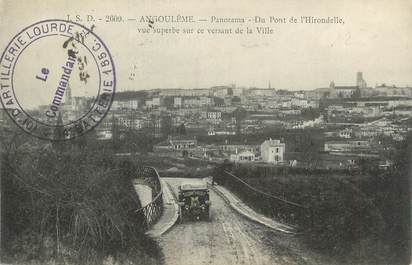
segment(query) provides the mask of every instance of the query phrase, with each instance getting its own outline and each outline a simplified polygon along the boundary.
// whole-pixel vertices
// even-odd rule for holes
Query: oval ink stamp
[[[116,83],[115,67],[110,53],[103,41],[93,32],[93,27],[89,29],[75,22],[55,19],[41,21],[27,27],[13,37],[1,56],[0,63],[0,97],[4,109],[19,128],[38,138],[58,141],[71,139],[84,134],[97,126],[104,118],[108,112],[114,98]]]

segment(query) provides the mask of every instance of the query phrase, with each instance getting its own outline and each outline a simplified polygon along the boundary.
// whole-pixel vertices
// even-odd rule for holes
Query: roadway
[[[232,210],[226,202],[217,194],[211,189],[210,198],[212,203],[211,208],[211,221],[186,221],[183,223],[178,223],[166,233],[158,239],[164,255],[164,265],[190,265],[211,264],[215,265],[254,264],[264,265],[285,264],[333,264],[330,260],[326,261],[317,255],[307,251],[296,237],[271,230],[271,229],[250,221]],[[177,196],[178,191],[178,187],[184,178],[164,178],[170,185],[174,194]]]

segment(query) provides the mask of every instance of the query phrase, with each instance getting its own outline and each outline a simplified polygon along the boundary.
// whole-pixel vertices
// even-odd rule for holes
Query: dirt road
[[[285,235],[249,221],[232,210],[220,196],[211,190],[210,196],[212,204],[211,209],[211,221],[186,221],[182,224],[178,223],[168,232],[159,239],[160,244],[163,250],[165,261],[165,265],[187,265],[191,264],[195,265],[206,264],[220,265],[243,264],[257,264],[261,265],[266,264],[330,264],[320,260],[312,255],[306,256],[302,254],[301,246],[293,236]],[[184,179],[167,178],[166,180],[172,188],[173,192],[177,195],[178,186]]]

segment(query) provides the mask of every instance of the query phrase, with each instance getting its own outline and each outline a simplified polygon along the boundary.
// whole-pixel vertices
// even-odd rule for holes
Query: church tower
[[[363,78],[363,73],[361,72],[357,72],[356,77],[356,86],[360,89],[366,88],[367,87],[367,83],[366,82]]]
[[[68,83],[65,93],[65,104],[67,105],[71,105],[72,101],[72,93],[71,88],[69,83]]]

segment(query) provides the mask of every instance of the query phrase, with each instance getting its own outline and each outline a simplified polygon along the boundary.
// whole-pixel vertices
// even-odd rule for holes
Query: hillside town
[[[109,114],[96,129],[97,137],[102,141],[121,140],[130,132],[150,138],[152,145],[147,148],[148,152],[156,156],[170,156],[220,162],[227,160],[237,163],[271,164],[275,166],[337,168],[345,169],[358,167],[362,162],[384,169],[394,163],[391,156],[395,143],[403,140],[406,133],[412,129],[412,87],[398,87],[394,85],[381,84],[374,87],[368,86],[361,72],[357,72],[352,86],[340,86],[332,81],[329,86],[311,90],[291,91],[272,88],[270,82],[266,88],[227,86],[218,86],[201,89],[180,89],[176,88],[118,92]],[[92,103],[91,99],[71,96],[70,87],[67,92],[63,109],[68,119],[75,117],[84,106]],[[124,151],[134,153],[133,144]],[[1,117],[2,124],[7,121],[7,117]]]

